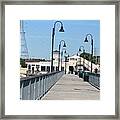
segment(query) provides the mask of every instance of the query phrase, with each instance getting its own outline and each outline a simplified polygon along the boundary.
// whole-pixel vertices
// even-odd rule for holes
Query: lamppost
[[[90,36],[91,38],[91,47],[92,45],[91,52],[91,74],[92,72],[92,63],[93,51],[93,36],[91,34],[87,34],[85,38],[85,41],[83,42],[88,42],[88,41],[87,37]]]
[[[62,70],[62,62],[63,52],[64,48],[61,52],[61,72]],[[66,51],[66,49],[64,52],[65,55]]]
[[[81,53],[83,47],[83,72],[84,70],[84,55],[85,51],[84,46],[80,46],[79,51],[81,56]],[[81,57],[80,58],[80,69],[81,67]]]
[[[64,51],[65,55],[64,54],[65,59],[65,75],[66,73],[66,65],[67,59],[69,56],[66,51],[65,49],[65,53]]]
[[[59,72],[60,64],[60,55],[61,43],[64,42],[63,46],[65,49],[66,45],[66,44],[64,40],[61,40],[59,46],[59,52],[58,65],[58,70]],[[62,65],[62,51],[61,53],[61,67]],[[62,68],[61,69],[62,71]]]
[[[63,25],[64,24],[60,21],[56,21],[54,24],[52,32],[52,47],[51,52],[52,50],[51,57],[51,73],[53,70],[53,53],[54,41],[55,31],[55,27],[56,23],[60,23],[61,24],[61,28],[60,28],[59,32],[64,32]]]

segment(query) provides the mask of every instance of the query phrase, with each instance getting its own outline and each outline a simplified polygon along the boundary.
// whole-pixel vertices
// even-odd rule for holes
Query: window
[[[54,72],[55,68],[53,65],[53,70]]]
[[[70,58],[70,60],[75,60],[75,58]]]
[[[34,74],[34,67],[32,67],[32,74]]]
[[[56,71],[58,71],[58,67],[56,67]]]
[[[36,68],[38,72],[39,70],[39,65],[36,65]]]
[[[30,70],[31,69],[31,65],[28,65],[28,69]]]
[[[45,66],[41,66],[41,71],[45,71]]]
[[[50,66],[47,66],[47,71],[50,72]]]
[[[64,67],[62,67],[62,71],[64,71]]]

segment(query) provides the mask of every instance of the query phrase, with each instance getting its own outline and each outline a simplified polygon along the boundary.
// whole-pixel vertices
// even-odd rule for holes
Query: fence
[[[49,90],[59,79],[64,73],[63,71],[61,72],[55,72],[41,75],[31,76],[23,78],[20,79],[20,99],[25,100],[32,100],[41,99]]]
[[[93,73],[89,74],[89,83],[96,87],[96,88],[100,89],[100,74],[96,74]]]
[[[89,72],[79,71],[79,77],[85,79],[83,80],[88,82],[98,89],[100,89],[100,74],[93,73]]]

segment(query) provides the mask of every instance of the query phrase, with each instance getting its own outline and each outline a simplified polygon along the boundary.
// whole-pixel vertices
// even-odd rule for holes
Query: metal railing
[[[90,75],[89,73],[89,83],[96,87],[96,88],[100,89],[100,74],[95,74],[91,73]]]
[[[23,78],[20,79],[20,99],[23,100],[34,100],[41,99],[49,90],[62,76],[64,74],[63,70],[62,72],[54,72],[46,74],[41,75],[31,76]]]
[[[84,81],[88,82],[95,87],[100,90],[100,74],[93,73],[89,72],[79,71],[79,76],[81,79],[82,77]]]

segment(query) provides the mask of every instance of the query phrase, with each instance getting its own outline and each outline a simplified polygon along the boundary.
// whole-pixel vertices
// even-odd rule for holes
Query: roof
[[[60,51],[56,50],[52,52],[57,53]]]
[[[24,60],[27,62],[40,62],[40,59],[26,59],[28,60]]]
[[[81,58],[75,54],[75,55],[70,56],[69,58]]]
[[[28,59],[24,61],[29,62],[39,62],[43,61],[46,62],[50,62],[52,60],[40,59]]]

